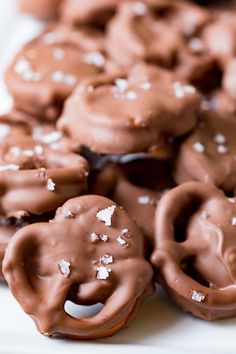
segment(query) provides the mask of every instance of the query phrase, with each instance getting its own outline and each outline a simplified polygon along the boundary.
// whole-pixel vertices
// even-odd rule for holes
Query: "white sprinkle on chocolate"
[[[217,152],[220,154],[224,154],[228,153],[228,148],[224,145],[218,145],[217,148]]]
[[[203,293],[195,291],[196,290],[192,290],[192,292],[191,296],[192,300],[196,301],[197,302],[201,302],[205,300],[205,295]]]
[[[0,124],[0,139],[2,139],[6,138],[9,134],[11,130],[10,126],[7,124],[2,124],[4,123]]]
[[[147,5],[140,1],[138,1],[133,4],[133,13],[138,16],[142,16],[146,15],[147,11]]]
[[[100,266],[95,269],[97,269],[97,273],[96,278],[100,280],[105,280],[111,275],[109,274],[111,271],[111,269],[107,267],[101,266]]]
[[[231,219],[231,224],[234,226],[236,226],[236,216]]]
[[[207,220],[209,216],[209,215],[206,211],[202,211],[201,215],[201,219],[203,220]]]
[[[70,274],[71,270],[70,269],[71,264],[70,261],[67,261],[63,259],[64,260],[59,261],[58,264],[59,269],[62,275],[67,278]]]
[[[113,256],[112,256],[108,254],[105,255],[99,259],[102,264],[107,265],[112,264],[113,262]]]
[[[197,142],[193,144],[193,148],[196,152],[200,153],[204,153],[205,149],[204,145],[202,143],[198,142]]]
[[[56,60],[60,61],[64,59],[65,55],[65,53],[63,49],[61,48],[58,48],[54,49],[53,55]]]
[[[140,88],[143,90],[147,91],[151,89],[152,85],[150,82],[144,82],[140,84]]]
[[[127,246],[127,241],[122,238],[122,236],[119,236],[117,239],[118,243],[122,246]]]
[[[181,99],[185,97],[186,95],[191,94],[195,94],[196,92],[196,88],[194,86],[188,85],[184,85],[179,82],[174,82],[173,85],[174,94],[176,97],[177,98]]]
[[[101,241],[106,242],[108,241],[108,235],[104,234],[101,234],[100,237]]]
[[[149,205],[151,202],[151,198],[148,196],[139,196],[138,199],[138,204],[143,205]]]
[[[105,209],[101,210],[97,212],[96,216],[99,220],[100,221],[104,222],[106,226],[111,226],[112,222],[112,217],[115,211],[116,207],[117,206],[113,205]]]
[[[65,210],[64,217],[68,219],[72,219],[76,217],[75,216],[70,210],[67,210],[66,212]]]
[[[50,177],[47,181],[47,189],[50,191],[55,191],[56,185]]]
[[[124,79],[119,78],[115,80],[115,84],[117,89],[118,89],[119,93],[123,93],[127,90],[128,86],[128,81],[125,79]]]
[[[218,144],[225,144],[226,142],[226,138],[223,134],[219,133],[214,136],[214,141]]]
[[[18,171],[20,168],[20,166],[15,164],[9,164],[7,165],[0,165],[0,171]]]
[[[91,52],[85,55],[84,58],[84,62],[90,65],[93,65],[99,68],[100,68],[104,67],[105,63],[105,57],[100,52],[96,51],[95,52]]]
[[[137,93],[134,92],[134,91],[130,91],[126,93],[126,99],[129,100],[136,100],[138,97]]]
[[[95,241],[99,240],[99,235],[96,233],[94,232],[90,234],[89,237],[89,238],[91,242],[92,243],[97,242]]]

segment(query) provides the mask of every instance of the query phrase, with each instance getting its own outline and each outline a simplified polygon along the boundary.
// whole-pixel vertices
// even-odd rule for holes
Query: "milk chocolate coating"
[[[235,286],[236,278],[235,260],[236,254],[236,232],[234,220],[236,213],[236,206],[234,197],[229,199],[218,188],[199,182],[188,182],[169,191],[161,200],[156,214],[155,242],[156,248],[152,256],[152,262],[157,270],[157,280],[161,282],[171,297],[180,307],[198,317],[209,320],[233,316],[236,314],[236,290]]]
[[[153,9],[144,3],[131,1],[129,2],[126,1],[119,6],[119,10],[116,16],[108,24],[107,50],[113,60],[123,67],[130,66],[140,61],[145,61],[151,63],[155,63],[160,64],[166,67],[170,67],[176,59],[177,53],[183,44],[183,40],[181,34],[173,27],[172,27],[166,22],[157,17]]]
[[[195,180],[215,185],[227,192],[232,192],[235,188],[236,166],[235,156],[236,154],[236,145],[235,136],[236,122],[235,118],[230,118],[224,119],[218,116],[215,113],[206,115],[195,131],[182,143],[177,160],[175,174],[174,172],[175,178],[178,183],[182,183],[188,181]]]
[[[62,2],[62,0],[19,0],[21,9],[22,11],[30,14],[42,20],[49,20],[53,19],[57,17],[59,12],[59,6]]]
[[[77,196],[86,191],[87,183],[87,177],[89,170],[87,161],[82,157],[70,152],[54,148],[48,144],[36,142],[31,135],[25,133],[21,124],[17,129],[17,125],[10,126],[3,122],[0,126],[1,141],[0,146],[0,184],[1,188],[0,199],[0,210],[6,217],[9,213],[20,212],[26,212],[34,214],[42,214],[54,210],[61,205],[68,199]]]
[[[233,58],[236,54],[236,44],[235,40],[236,32],[236,16],[235,12],[233,13],[225,11],[221,13],[217,17],[215,21],[211,23],[204,29],[203,34],[203,38],[206,46],[212,55],[213,54],[218,61],[222,68],[224,68],[228,61]]]
[[[33,318],[39,331],[46,336],[58,335],[81,339],[97,338],[112,335],[128,324],[135,315],[142,300],[153,292],[152,277],[153,273],[151,265],[144,259],[142,234],[137,226],[123,210],[110,200],[99,196],[86,196],[72,199],[65,203],[63,207],[59,209],[53,223],[42,223],[28,226],[18,231],[8,246],[3,264],[3,271],[12,293],[23,308],[25,312]],[[90,318],[75,318],[65,312],[64,305],[69,298],[78,304],[89,305],[103,302],[104,307],[98,314]],[[124,245],[119,242],[119,236],[123,239]],[[98,213],[102,211],[106,214],[100,215],[100,220]]]
[[[75,91],[67,101],[63,113],[58,122],[58,129],[63,131],[70,136],[97,153],[106,154],[121,154],[145,151],[155,145],[161,145],[169,137],[177,137],[183,135],[192,129],[196,124],[200,98],[199,94],[195,88],[190,86],[176,75],[164,69],[143,64],[139,64],[131,68],[129,74],[111,75],[102,75],[90,80],[86,80],[79,85]]]
[[[124,208],[124,209],[136,222],[141,229],[149,244],[153,244],[154,234],[154,219],[155,211],[161,197],[168,189],[173,187],[174,183],[170,175],[170,171],[171,165],[169,161],[164,161],[153,158],[150,158],[134,160],[124,164],[119,164],[111,163],[104,167],[91,181],[90,186],[90,190],[95,194],[103,195],[109,197]]]
[[[236,58],[233,58],[233,59],[229,61],[225,69],[223,81],[223,87],[227,95],[235,102],[236,100]]]
[[[116,7],[119,2],[118,0],[101,0],[97,1],[79,0],[79,5],[77,0],[64,0],[61,10],[61,19],[64,21],[74,25],[88,24],[97,25],[104,25],[111,17],[115,13]]]
[[[77,31],[65,26],[57,25],[54,27],[49,27],[47,31],[39,37],[26,45],[16,56],[6,72],[5,76],[6,82],[11,94],[13,95],[16,108],[45,119],[51,120],[55,120],[60,113],[65,99],[71,94],[78,83],[83,79],[99,73],[103,71],[105,63],[105,58],[99,50],[101,47],[101,37],[96,31],[86,30]]]

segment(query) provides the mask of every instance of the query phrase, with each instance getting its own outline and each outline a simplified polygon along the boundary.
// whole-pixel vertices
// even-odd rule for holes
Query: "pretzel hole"
[[[181,243],[186,241],[190,222],[191,222],[191,216],[198,210],[200,206],[202,201],[195,199],[196,200],[191,200],[190,203],[189,203],[182,208],[178,216],[174,221],[174,238],[177,243]]]
[[[181,267],[182,271],[191,278],[200,284],[205,287],[210,288],[210,284],[209,283],[198,271],[195,266],[195,257],[191,257],[187,259],[186,258],[183,262],[182,260]]]
[[[167,188],[174,187],[174,182],[171,177],[169,173],[167,172],[170,168],[169,163],[157,159],[146,158],[142,159],[134,160],[122,165],[124,172],[128,180],[133,184],[137,186],[148,188],[159,191],[163,190]]]
[[[100,303],[95,304],[91,305],[78,305],[74,303],[71,301],[67,300],[65,303],[64,308],[65,312],[74,318],[80,319],[81,318],[90,318],[95,316],[96,315],[103,309],[104,305]]]

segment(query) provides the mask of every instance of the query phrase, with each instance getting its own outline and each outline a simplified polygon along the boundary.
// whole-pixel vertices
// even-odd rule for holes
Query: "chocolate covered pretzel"
[[[124,209],[136,222],[143,232],[149,243],[153,244],[154,234],[154,217],[156,208],[162,195],[170,188],[174,186],[174,183],[169,172],[171,166],[169,161],[154,159],[156,158],[145,158],[135,159],[122,164],[111,163],[106,166],[91,179],[90,184],[90,190],[95,194],[103,195],[109,197],[124,208]]]
[[[155,241],[156,247],[152,257],[152,262],[157,271],[157,281],[161,283],[171,297],[180,307],[198,317],[209,320],[233,316],[236,314],[236,290],[235,286],[236,278],[235,266],[236,248],[236,206],[234,198],[227,198],[218,188],[199,182],[188,182],[169,191],[161,200],[156,214],[156,228]]]
[[[84,29],[79,31],[73,30],[66,26],[57,25],[49,28],[46,32],[36,39],[29,43],[17,54],[5,75],[7,85],[14,98],[14,103],[17,108],[42,119],[55,120],[60,113],[65,99],[70,95],[78,83],[83,79],[97,74],[103,71],[105,63],[105,58],[99,50],[101,47],[101,37],[96,31]]]
[[[176,29],[157,17],[154,9],[143,2],[133,1],[126,1],[119,6],[119,10],[116,16],[109,22],[108,27],[107,50],[113,60],[121,66],[125,67],[130,66],[140,61],[145,61],[151,63],[156,63],[166,67],[171,67],[175,61],[178,53],[183,44],[183,40],[181,34]]]
[[[49,20],[53,19],[57,17],[59,13],[59,5],[61,4],[63,0],[34,0],[19,0],[21,9],[22,11],[30,14],[42,20]]]
[[[95,1],[79,0],[79,5],[77,0],[64,0],[61,10],[61,16],[62,20],[68,23],[75,25],[87,24],[98,25],[104,25],[112,16],[115,13],[116,7],[120,0],[103,0]]]
[[[215,112],[206,115],[204,119],[200,123],[197,129],[182,143],[177,160],[175,173],[174,174],[178,183],[182,183],[188,181],[195,180],[208,183],[213,184],[221,188],[227,192],[232,192],[235,188],[236,166],[236,162],[235,158],[236,150],[235,134],[236,124],[235,118],[230,117],[226,118],[219,117]]]
[[[71,138],[76,139],[83,145],[88,146],[93,152],[108,154],[120,154],[146,151],[155,145],[163,145],[169,137],[175,137],[183,135],[192,129],[196,125],[200,98],[199,94],[195,88],[182,80],[176,75],[166,70],[153,66],[148,66],[144,64],[138,64],[131,69],[129,74],[109,75],[102,75],[90,80],[86,80],[80,84],[66,103],[64,111],[58,122],[58,129],[67,133]]]
[[[93,195],[72,199],[65,203],[58,211],[54,220],[50,223],[42,223],[28,226],[18,231],[8,246],[3,264],[3,271],[12,293],[23,308],[25,312],[33,318],[39,331],[46,336],[60,335],[80,339],[98,338],[112,335],[127,325],[134,317],[143,299],[153,293],[152,276],[152,267],[144,258],[144,249],[142,233],[125,211],[110,200],[103,197]],[[98,314],[92,317],[75,318],[65,312],[64,305],[67,300],[71,300],[77,304],[88,305],[101,303],[105,306]]]

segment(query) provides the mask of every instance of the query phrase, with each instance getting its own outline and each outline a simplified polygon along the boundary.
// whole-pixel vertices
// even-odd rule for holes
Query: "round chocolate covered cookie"
[[[212,320],[236,315],[236,270],[235,266],[236,252],[236,199],[228,198],[218,188],[199,182],[188,182],[169,191],[161,200],[156,214],[155,243],[156,247],[152,257],[152,263],[156,269],[157,281],[161,283],[171,297],[180,307],[198,317],[208,320]]]
[[[112,335],[124,327],[132,320],[144,298],[153,293],[152,277],[153,273],[151,265],[144,258],[144,247],[142,234],[138,227],[122,209],[110,200],[103,197],[93,195],[81,197],[69,200],[58,211],[54,220],[50,223],[41,223],[28,226],[18,231],[8,246],[3,264],[3,271],[11,291],[26,313],[32,317],[41,333],[48,336],[58,335],[81,339],[98,338]],[[64,305],[67,300],[72,300],[75,304],[88,305],[102,303],[104,306],[100,312],[92,317],[75,318],[65,312]]]
[[[65,26],[59,25],[49,27],[46,32],[36,39],[26,45],[16,56],[13,62],[7,70],[5,76],[7,85],[14,98],[14,103],[17,108],[42,119],[55,120],[60,113],[65,99],[71,94],[78,83],[83,79],[97,74],[104,71],[105,58],[100,49],[102,49],[102,39],[100,34],[93,30],[82,29],[77,31]]]
[[[145,151],[156,145],[162,145],[169,137],[174,138],[185,134],[195,127],[198,117],[198,112],[200,101],[200,96],[196,89],[178,76],[164,69],[143,64],[138,64],[130,70],[129,74],[122,73],[114,75],[100,75],[93,79],[83,81],[67,101],[63,113],[58,122],[58,129],[63,131],[71,137],[95,152],[107,154],[121,154]]]

